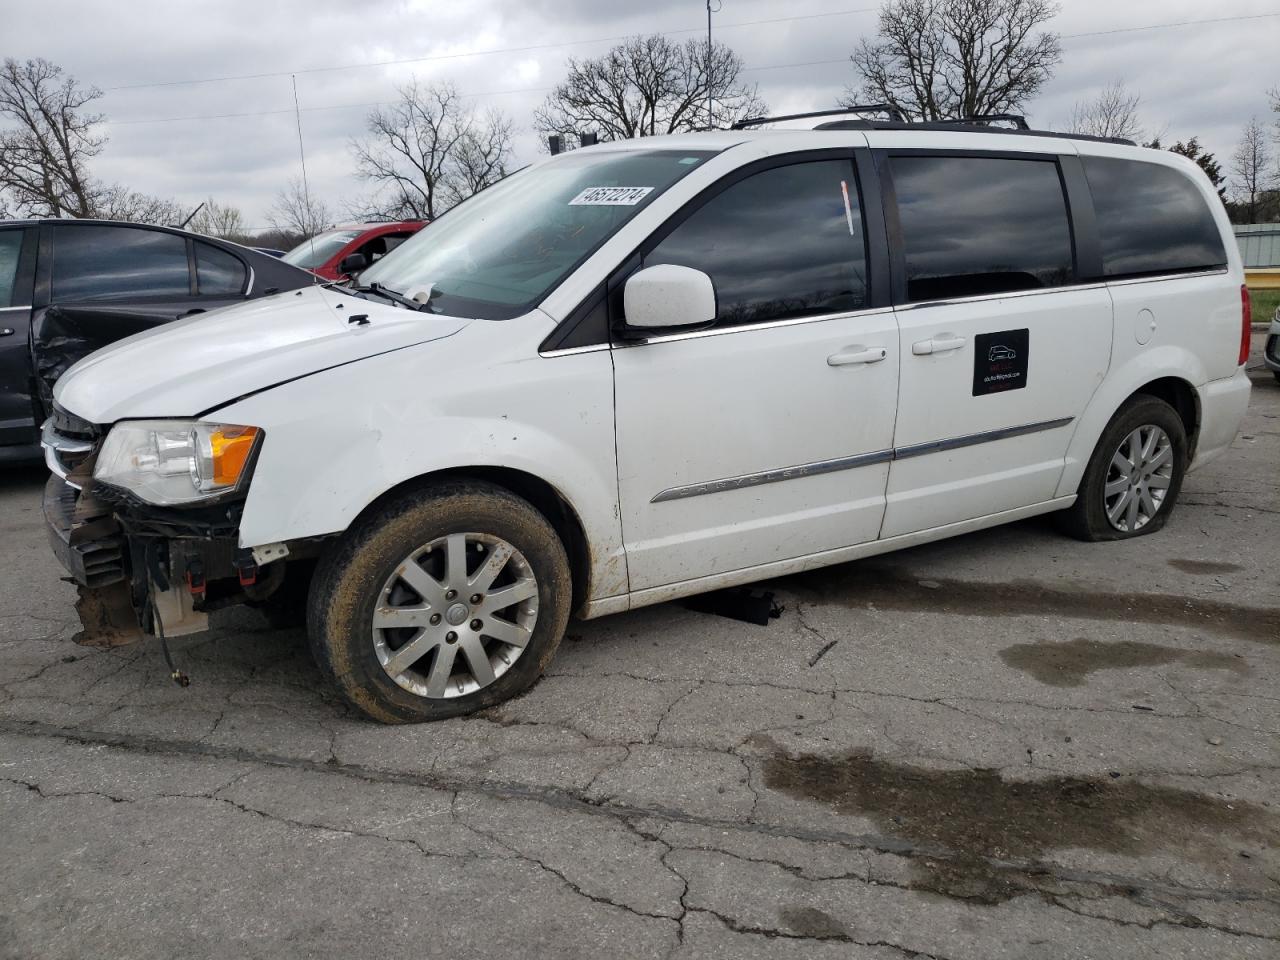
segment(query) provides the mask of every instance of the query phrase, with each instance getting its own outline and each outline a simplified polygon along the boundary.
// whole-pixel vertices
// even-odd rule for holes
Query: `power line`
[[[142,118],[127,120],[104,120],[100,123],[105,126],[116,126],[161,123],[245,118],[291,114],[295,112],[292,107],[272,110],[239,112],[209,115],[198,115],[152,118]],[[313,112],[352,109],[363,109],[393,105],[400,101],[378,101],[370,102],[302,107],[300,112]],[[549,92],[555,87],[524,87],[504,90],[459,94],[462,98],[476,98],[507,95],[532,92]]]
[[[1146,30],[1172,28],[1185,26],[1260,19],[1280,17],[1280,13],[1243,15],[1194,20],[1188,20],[1141,26],[1126,27],[1072,34],[1061,35],[1059,39],[1072,39],[1116,34]]]
[[[1133,32],[1174,28],[1187,26],[1280,17],[1280,13],[1270,13],[1142,25],[1092,32],[1061,35],[1061,39],[1066,40]],[[103,125],[112,126],[246,118],[290,114],[296,112],[292,107],[283,109],[218,114],[102,121]],[[796,62],[741,68],[743,73],[843,64],[849,62],[849,56],[839,58]],[[305,112],[374,108],[394,105],[397,101],[370,102],[300,108]],[[499,96],[527,93],[550,92],[555,87],[525,87],[466,94],[461,96],[471,98]],[[812,15],[729,25],[723,26],[741,26],[838,15],[864,11],[844,11],[840,13]],[[170,83],[191,83],[212,82],[199,80],[195,81],[174,81]],[[596,41],[571,41],[576,44]],[[277,76],[280,74],[264,74],[260,76]],[[414,61],[386,61],[398,63]],[[459,54],[458,56],[470,56],[474,54]],[[147,86],[169,85],[165,83]]]
[[[105,126],[118,126],[193,121],[236,119],[292,114],[296,111],[292,107],[269,110],[167,117],[114,120],[108,119],[100,122]],[[835,59],[817,60],[748,67],[741,68],[742,73],[847,63],[848,56]],[[353,109],[364,109],[391,106],[399,101],[376,101],[368,102],[302,107],[301,112],[311,112]],[[463,98],[479,98],[527,93],[551,92],[555,86],[537,87],[525,87],[460,94]]]
[[[597,43],[623,41],[635,34],[579,39],[552,43],[429,56],[256,73],[119,85],[103,88],[104,92],[254,79],[263,79],[295,75],[460,59],[501,54],[519,53]],[[720,24],[719,29],[726,29],[837,17],[877,11],[879,8],[868,7],[820,13]],[[703,27],[663,31],[660,35],[667,36],[702,33]]]

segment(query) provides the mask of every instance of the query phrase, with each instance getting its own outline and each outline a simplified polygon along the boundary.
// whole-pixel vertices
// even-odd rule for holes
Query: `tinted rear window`
[[[190,274],[184,237],[155,230],[113,226],[86,225],[57,227],[55,238],[52,295],[55,301],[118,299],[139,296],[185,296],[190,294]]]
[[[1083,157],[1084,168],[1094,202],[1102,248],[1105,276],[1110,277],[1136,276],[1224,267],[1227,259],[1220,232],[1200,190],[1179,170],[1158,164],[1111,158]]]
[[[1030,160],[989,157],[899,156],[890,159],[904,241],[909,300],[916,301],[954,298],[1057,286],[1070,282],[1073,275],[1072,242],[1067,207],[1056,163],[1050,160]]]
[[[195,247],[198,288],[200,294],[205,296],[238,295],[244,287],[246,278],[245,268],[236,257],[225,251],[208,244],[196,242]]]

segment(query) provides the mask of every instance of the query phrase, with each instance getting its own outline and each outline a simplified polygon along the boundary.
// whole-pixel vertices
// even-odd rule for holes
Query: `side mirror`
[[[362,253],[353,253],[344,258],[340,263],[338,268],[338,272],[343,275],[354,275],[366,269],[369,265],[368,258]]]
[[[646,268],[632,275],[626,282],[624,290],[624,309],[627,326],[646,330],[700,326],[712,323],[716,317],[716,294],[711,278],[704,272],[684,266],[663,264]]]

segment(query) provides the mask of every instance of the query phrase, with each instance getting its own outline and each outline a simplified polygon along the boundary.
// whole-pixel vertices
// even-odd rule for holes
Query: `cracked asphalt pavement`
[[[13,958],[450,956],[767,958],[1278,957],[1280,943],[1280,384],[1259,369],[1249,414],[1229,454],[1191,477],[1165,531],[1127,543],[1087,545],[1064,538],[1041,519],[771,583],[784,614],[763,628],[670,605],[573,625],[548,675],[525,696],[480,715],[428,726],[380,727],[357,717],[320,678],[300,632],[272,631],[247,609],[217,616],[213,633],[171,644],[191,687],[174,686],[154,644],[99,651],[74,645],[73,593],[44,542],[38,470],[0,474],[0,956]]]

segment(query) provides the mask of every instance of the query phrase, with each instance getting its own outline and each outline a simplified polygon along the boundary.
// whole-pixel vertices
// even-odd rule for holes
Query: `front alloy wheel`
[[[308,633],[317,662],[351,703],[371,718],[390,723],[445,719],[492,706],[530,687],[542,673],[559,644],[568,619],[573,590],[566,550],[551,522],[528,502],[505,489],[481,481],[450,479],[426,483],[388,498],[369,510],[320,558],[308,600]]]
[[[1104,493],[1105,508],[1108,521],[1114,529],[1123,533],[1132,533],[1144,528],[1157,514],[1163,505],[1173,478],[1173,447],[1169,436],[1158,425],[1146,424],[1135,429],[1127,435],[1111,458]]]
[[[489,534],[470,532],[439,537],[405,557],[383,584],[372,618],[373,646],[385,674],[406,690],[420,697],[445,698],[464,696],[488,686],[508,671],[527,647],[538,618],[538,584],[529,561],[509,543]]]

